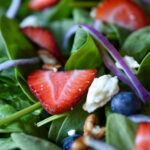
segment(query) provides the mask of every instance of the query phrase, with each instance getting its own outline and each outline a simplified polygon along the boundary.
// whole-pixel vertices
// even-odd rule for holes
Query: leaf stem
[[[88,2],[73,2],[69,3],[69,6],[74,7],[80,7],[89,8],[97,6],[99,3],[100,2],[96,2],[90,1]]]
[[[0,126],[7,124],[13,121],[18,119],[23,116],[31,112],[32,112],[40,107],[41,107],[41,106],[40,102],[38,102],[26,108],[11,115],[2,119],[0,119]]]
[[[37,126],[38,127],[39,127],[48,123],[52,121],[56,120],[60,118],[62,118],[68,115],[70,112],[67,112],[62,114],[56,115],[54,115],[47,118],[41,121],[36,124]]]

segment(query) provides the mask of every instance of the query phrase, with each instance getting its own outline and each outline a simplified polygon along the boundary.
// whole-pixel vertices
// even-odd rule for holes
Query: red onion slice
[[[150,116],[141,114],[136,114],[138,115],[132,115],[127,117],[134,122],[138,123],[145,122],[150,122]]]
[[[91,34],[93,38],[94,38],[98,45],[101,45],[108,51],[115,61],[116,61],[122,66],[123,70],[125,73],[130,82],[131,82],[133,90],[135,90],[136,93],[143,102],[145,102],[150,99],[150,94],[143,86],[140,82],[132,72],[130,68],[127,65],[119,53],[111,43],[99,32],[92,27],[91,27],[88,25],[84,24],[80,24],[81,27]],[[101,49],[100,50],[101,52]]]
[[[11,4],[6,13],[6,16],[11,19],[15,18],[15,16],[16,16],[21,4],[21,0],[12,0]]]
[[[36,64],[40,62],[40,58],[39,57],[35,57],[33,58],[21,59],[13,60],[9,60],[4,62],[0,64],[0,71],[5,70],[3,69],[7,69],[14,66],[23,65],[29,65]]]

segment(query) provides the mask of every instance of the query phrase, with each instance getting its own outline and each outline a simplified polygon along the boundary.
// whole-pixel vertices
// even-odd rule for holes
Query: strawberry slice
[[[141,8],[136,3],[129,0],[106,0],[105,2],[101,3],[97,9],[96,14],[96,19],[106,22],[118,25],[130,30],[136,30],[148,25],[148,18]]]
[[[53,114],[58,114],[63,113],[69,110],[76,105],[81,98],[87,91],[92,82],[96,75],[96,69],[92,69],[88,70],[81,70],[65,71],[55,72],[51,71],[39,70],[34,71],[29,75],[28,80],[28,84],[32,93],[36,96],[43,106],[48,113]]]
[[[150,123],[140,123],[138,129],[138,131],[136,137],[135,146],[135,150],[150,150]]]
[[[46,8],[50,7],[58,3],[60,1],[58,0],[31,0],[29,4],[29,8],[32,10],[36,11],[45,9]]]
[[[50,32],[43,28],[39,27],[24,27],[26,28],[22,28],[21,31],[31,40],[37,44],[41,47],[46,49],[50,51],[50,53],[58,59],[58,62],[59,60],[61,64],[64,64],[64,60],[62,58],[58,48],[55,40],[53,36]]]

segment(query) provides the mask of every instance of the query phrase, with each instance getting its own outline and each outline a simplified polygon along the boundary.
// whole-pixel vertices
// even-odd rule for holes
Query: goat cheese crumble
[[[88,92],[86,101],[84,105],[83,104],[83,109],[88,112],[90,113],[94,111],[98,108],[104,106],[107,102],[111,100],[111,98],[119,92],[118,79],[115,75],[115,77],[113,77],[110,75],[104,75],[98,78],[95,78],[90,87]]]
[[[73,136],[76,132],[76,130],[74,129],[72,129],[68,131],[68,136]]]
[[[140,65],[138,63],[133,57],[130,56],[126,56],[123,58],[126,63],[130,69],[131,69],[134,74],[138,73],[137,72],[137,70],[136,70]],[[122,69],[122,67],[117,61],[116,63],[116,67],[120,69]]]

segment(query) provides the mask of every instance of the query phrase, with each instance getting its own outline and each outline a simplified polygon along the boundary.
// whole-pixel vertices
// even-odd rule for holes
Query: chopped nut
[[[49,70],[51,70],[55,72],[59,70],[58,69],[62,66],[60,65],[47,64],[44,64],[42,67],[42,69]]]
[[[102,139],[100,138],[104,137],[106,131],[105,127],[101,127],[103,128],[100,128],[99,132],[95,133],[97,132],[92,132],[92,136],[96,139]],[[94,129],[94,128],[93,127],[93,129]],[[92,129],[92,131],[93,131],[93,130]]]
[[[96,115],[92,114],[88,116],[85,122],[84,127],[84,135],[90,135],[92,130],[98,123],[98,119],[97,119]]]
[[[39,56],[45,64],[56,64],[54,65],[58,64],[59,64],[59,63],[56,58],[52,55],[46,50],[39,50],[38,53]]]
[[[86,137],[82,136],[80,137],[73,142],[72,146],[72,150],[85,150],[89,147],[85,144],[85,142],[84,138]]]

